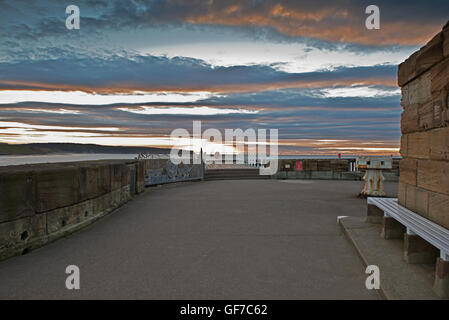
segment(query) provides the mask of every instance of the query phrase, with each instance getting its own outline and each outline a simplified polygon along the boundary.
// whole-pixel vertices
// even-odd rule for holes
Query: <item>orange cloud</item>
[[[214,25],[270,27],[283,34],[296,37],[310,37],[328,41],[346,42],[369,45],[421,45],[425,43],[436,33],[441,29],[441,22],[420,23],[381,21],[381,30],[366,30],[364,23],[364,16],[362,12],[356,19],[347,9],[334,7],[318,8],[313,11],[300,10],[293,8],[288,8],[280,4],[276,4],[262,12],[256,10],[244,9],[238,10],[238,6],[233,5],[224,10],[217,10],[212,8],[206,13],[191,14],[185,18],[186,22],[194,24]]]

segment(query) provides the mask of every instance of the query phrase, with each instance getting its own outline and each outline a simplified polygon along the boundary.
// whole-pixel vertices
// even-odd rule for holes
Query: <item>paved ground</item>
[[[364,288],[365,276],[363,266],[354,249],[336,224],[336,215],[363,216],[366,211],[365,201],[355,197],[362,187],[361,183],[352,181],[272,180],[247,180],[243,181],[212,181],[155,188],[84,230],[25,255],[0,262],[0,298],[60,298],[189,299],[375,299],[378,295]],[[81,271],[81,289],[69,291],[65,287],[65,267],[70,264],[78,265]],[[389,195],[394,195],[398,184],[388,183]]]

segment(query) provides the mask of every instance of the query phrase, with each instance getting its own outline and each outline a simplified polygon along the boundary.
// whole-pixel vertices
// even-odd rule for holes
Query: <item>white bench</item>
[[[449,230],[421,216],[398,204],[397,198],[388,198],[368,197],[367,204],[375,206],[384,212],[384,216],[393,218],[407,228],[407,234],[416,234],[440,250],[440,258],[445,261],[449,261]]]

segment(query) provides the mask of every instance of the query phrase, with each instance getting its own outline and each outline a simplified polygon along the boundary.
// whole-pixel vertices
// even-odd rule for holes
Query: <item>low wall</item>
[[[153,159],[155,160],[116,160],[10,166],[0,168],[0,260],[16,255],[23,254],[46,243],[75,231],[91,223],[114,210],[128,201],[135,195],[144,191],[145,185],[202,179],[202,165],[191,165],[188,171],[187,166],[168,164],[169,160]],[[156,169],[160,170],[159,180],[157,183],[150,178]]]
[[[187,181],[202,179],[204,176],[204,165],[186,164],[182,163],[178,165],[173,164],[170,160],[166,159],[154,159],[152,160],[146,160],[145,165],[146,172],[145,177],[145,184],[146,186],[161,184],[174,182]]]
[[[350,171],[350,163],[356,160],[344,159],[283,159],[278,161],[278,172],[274,177],[278,179],[313,179],[336,180],[354,180],[358,181],[363,179],[365,171]],[[383,170],[382,172],[386,181],[399,181],[399,160],[393,159],[393,168],[390,170]],[[298,161],[302,162],[302,168],[298,171],[297,166]]]

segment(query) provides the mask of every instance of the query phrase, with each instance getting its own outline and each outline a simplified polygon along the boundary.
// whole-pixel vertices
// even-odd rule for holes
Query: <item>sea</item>
[[[123,160],[132,159],[136,159],[137,154],[115,154],[93,153],[83,153],[79,154],[71,153],[69,154],[34,155],[6,155],[0,156],[0,166],[22,165],[27,164],[50,163],[82,161],[96,160],[119,159]],[[338,155],[279,155],[278,159],[337,159]],[[342,159],[355,159],[357,156],[342,155]]]

